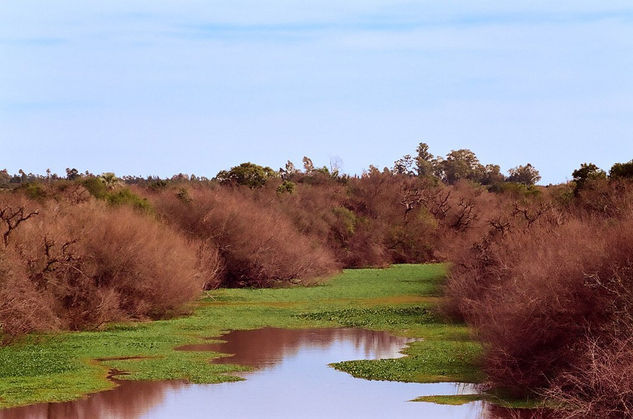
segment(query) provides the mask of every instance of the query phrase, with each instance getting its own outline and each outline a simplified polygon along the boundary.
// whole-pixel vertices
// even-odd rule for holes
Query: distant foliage
[[[296,188],[296,184],[293,182],[286,180],[284,180],[277,188],[277,193],[281,194],[286,193],[290,194],[294,192]]]
[[[614,164],[610,170],[609,174],[611,178],[633,178],[633,160],[626,163],[618,163]]]
[[[129,187],[123,186],[120,180],[115,177],[111,172],[100,176],[91,176],[83,178],[79,183],[94,197],[104,201],[113,206],[119,206],[123,205],[132,207],[140,211],[151,212],[152,210],[150,203],[146,199],[141,197],[132,191]],[[152,187],[155,185],[152,182]]]
[[[417,148],[415,157],[408,154],[395,161],[392,170],[393,174],[399,175],[416,176],[443,182],[450,185],[454,185],[461,181],[468,181],[500,190],[504,190],[498,186],[504,182],[517,183],[529,186],[534,185],[540,181],[541,177],[537,169],[529,163],[525,165],[520,165],[509,170],[509,177],[504,176],[499,165],[491,164],[482,164],[474,152],[468,149],[451,150],[445,157],[435,156],[430,153],[428,144],[421,142]]]
[[[575,193],[578,194],[578,192],[584,189],[588,186],[593,183],[602,181],[606,180],[606,173],[602,170],[592,163],[582,163],[579,169],[574,170],[572,174],[575,185]]]
[[[533,185],[537,183],[541,178],[538,170],[529,163],[525,165],[520,165],[516,167],[509,170],[509,175],[507,181],[511,182],[520,183],[526,185]]]
[[[454,184],[461,180],[468,180],[479,183],[484,176],[485,168],[481,164],[475,154],[475,153],[467,149],[461,149],[459,150],[454,150],[447,154],[446,158],[442,161],[439,164],[445,180],[449,184]]]
[[[126,205],[145,212],[151,212],[152,208],[149,202],[146,198],[143,198],[133,192],[128,188],[123,188],[115,191],[109,192],[105,195],[105,201],[110,204],[114,206],[119,206]]]
[[[229,171],[220,171],[215,178],[222,184],[242,185],[252,188],[258,188],[262,187],[272,178],[277,177],[277,173],[269,167],[264,167],[249,162],[247,163],[243,163],[230,169]]]

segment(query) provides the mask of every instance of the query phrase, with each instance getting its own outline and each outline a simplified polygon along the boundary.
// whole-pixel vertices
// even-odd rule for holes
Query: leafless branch
[[[23,222],[29,219],[34,216],[40,214],[37,210],[30,212],[26,212],[25,207],[19,207],[18,209],[14,209],[11,207],[6,207],[1,209],[0,210],[0,219],[6,225],[6,230],[3,234],[3,242],[5,247],[9,246],[8,245],[9,239],[10,234]]]

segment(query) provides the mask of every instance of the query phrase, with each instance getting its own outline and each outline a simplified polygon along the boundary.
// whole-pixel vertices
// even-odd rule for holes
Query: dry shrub
[[[548,398],[556,402],[562,409],[561,416],[572,418],[618,418],[633,417],[633,339],[629,337],[622,337],[606,344],[596,339],[590,339],[582,344],[580,357],[570,370],[560,374],[545,393]]]
[[[1,274],[3,300],[0,316],[4,333],[14,334],[60,327],[75,329],[97,326],[107,321],[161,317],[169,314],[197,296],[206,282],[214,282],[214,268],[201,268],[202,259],[208,265],[213,259],[215,250],[191,243],[174,231],[150,217],[140,214],[129,208],[110,208],[98,202],[90,201],[75,205],[51,202],[39,205],[39,213],[12,231],[8,245],[3,249]],[[18,197],[3,196],[0,206],[6,208],[33,207],[33,203]]]
[[[54,302],[49,295],[44,295],[38,291],[33,283],[29,279],[27,274],[21,265],[20,260],[4,249],[0,249],[0,337],[7,341],[12,337],[30,332],[35,330],[40,331],[59,328],[60,323],[52,309]]]
[[[223,279],[226,286],[268,286],[280,282],[302,282],[334,272],[338,267],[332,255],[318,243],[311,241],[299,232],[284,214],[273,210],[253,200],[251,196],[238,190],[219,188],[215,190],[205,189],[180,190],[176,193],[167,191],[153,197],[155,207],[166,220],[176,225],[192,237],[217,246],[224,263]]]
[[[384,243],[385,227],[374,219],[373,214],[367,214],[365,203],[355,206],[353,184],[345,185],[338,182],[322,182],[317,184],[307,183],[299,183],[292,194],[277,194],[272,201],[264,190],[256,194],[258,204],[284,214],[301,234],[329,249],[338,263],[346,267],[387,266],[392,261]]]
[[[590,214],[601,217],[621,217],[633,209],[633,183],[627,180],[617,179],[615,180],[599,180],[587,183],[583,189],[579,191],[573,210],[577,213]]]
[[[605,383],[587,384],[582,390],[575,384],[585,380],[587,341],[599,342],[603,361],[631,350],[628,336],[633,316],[633,213],[621,212],[619,217],[575,207],[563,214],[550,203],[536,202],[528,205],[518,203],[509,208],[506,216],[488,219],[490,226],[484,237],[454,255],[454,264],[446,289],[449,300],[446,311],[462,316],[475,327],[485,346],[485,367],[492,385],[506,389],[517,395],[546,391],[554,381],[568,402],[579,398],[591,402],[593,411],[622,411],[629,408],[619,397],[603,397]],[[630,346],[626,351],[612,349],[620,341]],[[625,384],[620,390],[628,391]]]
[[[356,229],[346,242],[340,243],[346,266],[358,267],[371,266],[383,266],[393,263],[413,263],[435,260],[439,229],[437,218],[429,211],[424,198],[426,192],[437,189],[435,185],[417,177],[395,176],[389,173],[372,169],[361,177],[350,179],[348,187],[347,199],[341,204],[356,216]]]
[[[300,177],[292,192],[279,192],[275,181],[255,190],[244,187],[188,188],[182,183],[179,188],[157,193],[149,189],[144,192],[167,221],[176,223],[189,236],[211,241],[223,247],[222,256],[235,267],[227,270],[227,279],[232,285],[247,284],[265,284],[269,278],[288,278],[261,267],[270,264],[264,260],[275,252],[271,248],[268,256],[257,254],[261,259],[258,267],[250,266],[243,272],[233,274],[238,267],[233,257],[242,258],[232,242],[250,236],[255,245],[259,239],[282,246],[281,240],[264,239],[271,230],[264,225],[274,223],[279,225],[279,234],[300,234],[304,239],[291,239],[297,243],[308,240],[313,249],[321,249],[333,256],[338,264],[347,267],[382,267],[394,263],[416,263],[440,260],[447,254],[444,247],[481,226],[480,212],[487,210],[494,196],[481,187],[468,182],[462,182],[450,187],[435,183],[427,179],[393,174],[372,169],[360,177],[340,179],[321,179],[317,182],[308,181],[309,177]],[[257,226],[258,230],[252,231],[239,225],[245,221]],[[230,251],[218,240],[231,245]],[[254,274],[252,281],[247,278],[247,274]],[[222,217],[229,217],[229,223]],[[248,248],[250,243],[242,243]]]

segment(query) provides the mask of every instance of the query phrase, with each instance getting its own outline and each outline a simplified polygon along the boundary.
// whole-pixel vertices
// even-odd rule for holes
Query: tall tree
[[[529,163],[525,165],[520,165],[516,167],[508,170],[509,174],[507,181],[512,182],[521,183],[527,185],[533,185],[537,183],[541,178],[539,171]]]
[[[480,182],[484,175],[485,169],[476,156],[475,153],[468,149],[461,149],[457,150],[452,150],[441,163],[444,174],[445,181],[450,184],[454,184],[461,179],[466,179],[476,182]]]
[[[405,175],[411,175],[415,174],[413,170],[414,161],[411,155],[407,154],[400,159],[394,162],[393,171],[394,174]]]
[[[505,181],[505,176],[501,172],[500,165],[488,164],[484,168],[484,174],[481,183],[484,185],[493,185],[501,183]]]
[[[433,154],[430,153],[428,144],[421,142],[416,149],[417,155],[415,158],[416,167],[418,176],[423,177],[431,177],[435,175],[435,162]]]

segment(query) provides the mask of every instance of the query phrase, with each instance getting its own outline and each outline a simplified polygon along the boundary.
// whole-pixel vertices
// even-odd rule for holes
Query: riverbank
[[[399,265],[386,269],[348,270],[319,286],[270,289],[221,289],[208,292],[194,305],[190,316],[161,321],[111,325],[100,331],[65,333],[28,336],[20,343],[0,348],[0,408],[42,402],[72,400],[87,394],[112,388],[115,384],[106,378],[112,369],[127,371],[127,375],[118,378],[128,380],[160,380],[183,379],[195,383],[215,383],[240,379],[229,374],[245,368],[226,364],[213,364],[208,362],[214,353],[175,351],[178,346],[205,342],[227,330],[267,327],[299,328],[328,327],[353,327],[388,331],[396,335],[422,339],[408,345],[403,358],[374,361],[344,361],[333,366],[358,377],[415,382],[477,382],[483,378],[476,365],[481,353],[480,345],[472,340],[465,326],[444,323],[434,311],[440,298],[439,287],[445,275],[445,265]]]

